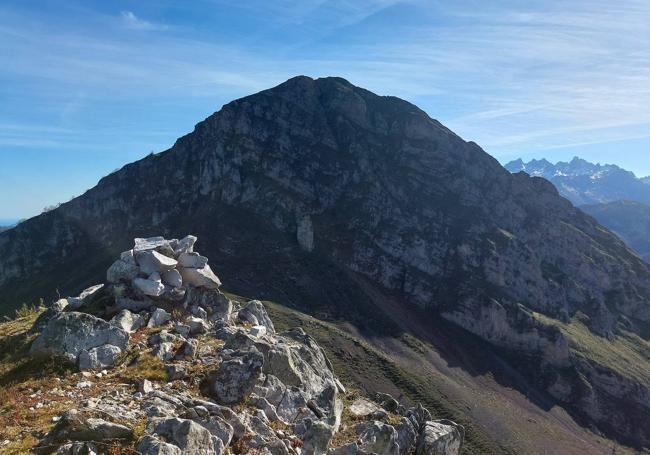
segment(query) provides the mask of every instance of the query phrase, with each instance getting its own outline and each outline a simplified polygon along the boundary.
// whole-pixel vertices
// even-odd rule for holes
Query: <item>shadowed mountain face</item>
[[[625,200],[599,204],[582,206],[581,209],[595,218],[603,225],[617,234],[646,261],[650,263],[650,206],[639,202]]]
[[[24,301],[77,291],[73,286],[101,281],[112,256],[129,247],[132,237],[162,233],[168,237],[196,233],[216,272],[239,293],[268,297],[353,323],[357,328],[391,335],[396,329],[382,299],[397,300],[403,313],[425,310],[482,338],[507,354],[516,353],[518,367],[527,372],[538,390],[592,424],[627,443],[650,446],[650,362],[645,339],[650,321],[650,268],[616,237],[562,198],[548,181],[521,173],[512,175],[475,144],[466,142],[411,104],[392,97],[380,97],[338,78],[312,79],[298,76],[275,88],[229,103],[165,152],[142,159],[102,179],[97,186],[80,197],[0,235],[0,304],[7,311]]]
[[[504,168],[514,173],[523,171],[532,176],[542,177],[552,182],[561,194],[577,206],[588,204],[605,203],[622,200],[634,200],[650,204],[650,178],[639,179],[631,172],[614,165],[608,165],[594,164],[576,157],[571,162],[560,162],[553,164],[545,159],[539,160],[532,160],[526,163],[519,159],[506,164]]]

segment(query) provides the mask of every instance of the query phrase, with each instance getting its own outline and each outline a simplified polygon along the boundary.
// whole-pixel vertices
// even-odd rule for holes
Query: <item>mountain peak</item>
[[[94,189],[54,210],[0,234],[0,301],[8,305],[55,295],[55,288],[72,295],[78,286],[94,284],[110,264],[113,252],[129,248],[132,239],[150,237],[153,231],[169,238],[191,231],[205,239],[204,252],[219,259],[213,270],[242,295],[259,295],[346,322],[364,332],[386,336],[411,331],[411,325],[429,316],[451,330],[458,326],[498,349],[515,350],[534,360],[530,372],[541,395],[550,393],[563,405],[570,403],[597,425],[640,444],[650,445],[650,430],[626,410],[631,406],[645,417],[650,373],[639,380],[627,361],[604,364],[597,356],[587,365],[573,357],[574,340],[561,329],[577,315],[585,314],[583,331],[595,345],[618,335],[619,327],[636,334],[650,323],[650,266],[631,252],[619,239],[561,197],[547,180],[510,174],[475,144],[466,142],[413,105],[398,98],[377,95],[341,79],[299,76],[271,89],[229,103],[175,143],[171,149],[133,163],[103,179]],[[621,376],[628,386],[612,391],[602,377]],[[587,381],[594,400],[582,400],[585,382],[575,383],[577,376]],[[547,376],[542,368],[550,368],[557,376]]]

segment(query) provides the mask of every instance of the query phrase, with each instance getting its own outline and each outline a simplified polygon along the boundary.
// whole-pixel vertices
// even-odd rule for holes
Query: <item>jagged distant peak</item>
[[[506,164],[505,168],[512,173],[525,172],[532,176],[542,177],[554,183],[560,193],[576,205],[604,203],[626,199],[650,203],[650,178],[639,179],[633,172],[626,170],[615,164],[608,164],[594,163],[576,156],[569,161],[559,161],[554,164],[545,159],[533,159],[528,162],[518,159]]]

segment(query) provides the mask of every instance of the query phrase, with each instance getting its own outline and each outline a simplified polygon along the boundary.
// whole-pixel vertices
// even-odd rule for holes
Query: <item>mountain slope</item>
[[[650,206],[639,202],[626,200],[593,205],[582,206],[581,209],[595,218],[603,225],[617,234],[633,249],[639,253],[647,262],[650,261]]]
[[[577,206],[588,204],[604,203],[621,200],[634,200],[648,204],[650,203],[650,186],[647,178],[639,179],[631,172],[614,165],[594,164],[576,157],[570,162],[559,162],[553,164],[546,160],[535,160],[525,163],[520,159],[511,162],[505,165],[506,169],[514,173],[525,172],[532,176],[542,177],[552,182],[561,194]]]
[[[560,403],[578,417],[627,443],[650,447],[649,375],[645,363],[639,371],[615,364],[613,357],[590,355],[608,351],[609,341],[626,336],[646,336],[650,315],[650,268],[616,237],[564,200],[549,182],[522,174],[511,175],[475,144],[466,142],[411,104],[393,97],[380,97],[338,78],[312,79],[298,76],[279,86],[227,104],[166,151],[131,164],[105,178],[84,195],[0,235],[0,302],[8,312],[14,302],[54,296],[56,285],[64,295],[98,279],[116,254],[130,246],[130,238],[158,233],[175,237],[193,231],[203,239],[206,254],[219,260],[213,267],[238,293],[265,297],[335,320],[345,320],[363,333],[398,336],[408,329],[393,322],[395,315],[386,302],[396,300],[400,312],[413,315],[422,310],[458,325],[500,349],[503,361],[523,371],[530,382],[523,385],[510,377],[507,387],[533,388],[550,403]],[[589,337],[571,337],[575,325],[588,331]],[[620,386],[611,387],[612,376]]]

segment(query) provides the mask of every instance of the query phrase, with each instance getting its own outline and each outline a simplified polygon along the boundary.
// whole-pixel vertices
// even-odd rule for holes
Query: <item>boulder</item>
[[[208,262],[208,258],[203,256],[196,252],[183,252],[178,257],[178,262],[180,266],[190,268],[195,268],[200,269],[206,266]]]
[[[146,327],[150,328],[157,327],[167,323],[171,318],[171,314],[161,308],[156,308],[152,313]]]
[[[169,381],[173,381],[183,379],[187,376],[187,371],[183,365],[175,364],[168,364],[165,368]]]
[[[69,310],[76,310],[85,305],[104,287],[104,284],[98,284],[88,288],[81,292],[79,296],[75,297],[67,297],[68,307]]]
[[[191,329],[189,325],[178,322],[174,325],[174,331],[185,338],[189,337]]]
[[[201,287],[209,289],[217,289],[221,286],[221,282],[208,265],[200,269],[194,268],[182,268],[180,271],[184,283],[197,287]]]
[[[40,335],[33,343],[30,350],[31,353],[45,353],[61,355],[76,363],[79,355],[82,351],[89,351],[100,346],[111,345],[123,351],[127,348],[129,336],[126,331],[90,314],[74,312],[63,312],[50,320],[45,327]]]
[[[183,285],[182,277],[179,271],[174,269],[167,271],[163,272],[161,276],[163,283],[173,287],[179,287]]]
[[[164,251],[168,249],[172,250],[171,249],[169,241],[160,236],[145,238],[135,238],[133,252],[137,254],[137,252],[150,250],[161,249]]]
[[[262,325],[266,327],[268,332],[272,334],[276,332],[272,321],[268,315],[264,306],[259,300],[252,300],[239,311],[238,315],[240,319],[250,322],[253,325]]]
[[[95,442],[119,440],[130,440],[133,436],[133,431],[128,427],[97,418],[90,418],[75,409],[71,409],[60,416],[60,420],[56,424],[39,444],[42,448],[64,442],[73,441],[95,441]]]
[[[390,412],[394,413],[398,412],[399,406],[399,402],[389,394],[379,392],[375,394],[375,401],[380,404],[382,408]]]
[[[175,269],[178,263],[175,259],[166,256],[155,250],[148,250],[144,251],[137,251],[135,254],[135,259],[142,272],[146,274],[161,273]]]
[[[242,355],[225,361],[221,363],[218,370],[209,374],[206,383],[207,393],[216,399],[219,403],[226,404],[230,404],[240,402],[251,393],[261,375],[264,358],[262,354],[254,348]]]
[[[194,339],[190,339],[185,341],[178,351],[176,353],[175,357],[180,360],[187,360],[195,358],[197,354],[198,350],[198,340]]]
[[[233,306],[231,301],[222,293],[217,290],[193,287],[189,287],[187,290],[184,303],[189,307],[201,307],[207,311],[209,320],[213,322],[219,320],[225,321],[229,320],[231,315]]]
[[[363,451],[375,453],[377,455],[399,455],[398,434],[393,426],[379,422],[372,422],[358,425],[356,429],[358,436],[359,434],[360,447]]]
[[[114,365],[115,363],[122,353],[122,350],[118,347],[110,344],[107,344],[87,350],[81,351],[78,358],[78,365],[81,370],[92,369],[102,369]]]
[[[170,360],[175,356],[174,349],[174,342],[162,342],[153,348],[151,352],[152,355],[159,358],[164,361]]]
[[[144,379],[139,383],[138,387],[138,391],[144,394],[148,394],[154,390],[153,385],[148,379]]]
[[[136,263],[133,249],[122,252],[120,255],[120,259],[128,263],[130,263],[136,265]]]
[[[163,441],[151,435],[145,435],[137,446],[137,453],[143,455],[183,455],[182,449],[172,444]]]
[[[418,433],[412,421],[406,417],[402,417],[400,423],[393,425],[397,433],[397,441],[399,445],[401,455],[412,454],[416,444]]]
[[[162,295],[165,290],[165,288],[158,273],[152,273],[147,279],[138,277],[133,279],[132,283],[135,290],[139,293],[148,296],[158,297],[158,296]]]
[[[318,395],[329,386],[336,385],[331,366],[324,353],[317,343],[300,328],[296,328],[281,334],[277,341],[267,353],[267,360],[264,366],[264,372],[275,376],[287,386],[295,386],[305,391],[310,397]]]
[[[178,241],[178,244],[174,252],[175,252],[176,257],[183,253],[193,252],[193,246],[197,240],[197,236],[189,235]]]
[[[334,432],[333,428],[324,422],[318,421],[307,420],[306,430],[304,434],[302,435],[303,443],[302,451],[307,454],[316,455],[324,455],[328,454],[328,448]]]
[[[120,328],[129,333],[136,331],[144,325],[145,321],[143,316],[138,314],[133,313],[127,309],[123,309],[116,315],[111,319],[110,324]]]
[[[356,398],[352,403],[349,408],[350,413],[354,416],[360,418],[365,418],[374,414],[381,409],[381,408],[374,403],[370,401],[363,398]]]
[[[464,434],[464,428],[450,421],[442,420],[440,421],[427,421],[422,428],[418,442],[416,455],[459,455],[461,451]]]
[[[190,309],[192,315],[199,318],[206,320],[208,319],[208,314],[206,310],[201,307],[197,305],[193,305]]]
[[[262,325],[258,325],[251,327],[251,328],[249,332],[251,336],[256,337],[260,337],[266,335],[267,331],[266,327]]]
[[[164,418],[162,419],[153,419],[148,429],[151,434],[179,448],[183,454],[204,455],[215,455],[215,445],[211,433],[205,428],[199,424],[191,420],[178,418]]]
[[[107,271],[106,279],[108,283],[130,282],[137,277],[140,272],[139,267],[134,263],[132,263],[119,259],[112,264]]]
[[[223,442],[224,446],[228,446],[232,440],[234,433],[234,429],[232,425],[228,423],[225,419],[219,416],[210,416],[204,419],[199,422],[206,428],[215,436]]]
[[[192,335],[203,334],[208,332],[211,326],[203,319],[196,317],[189,317],[184,321],[190,328],[190,334]]]

